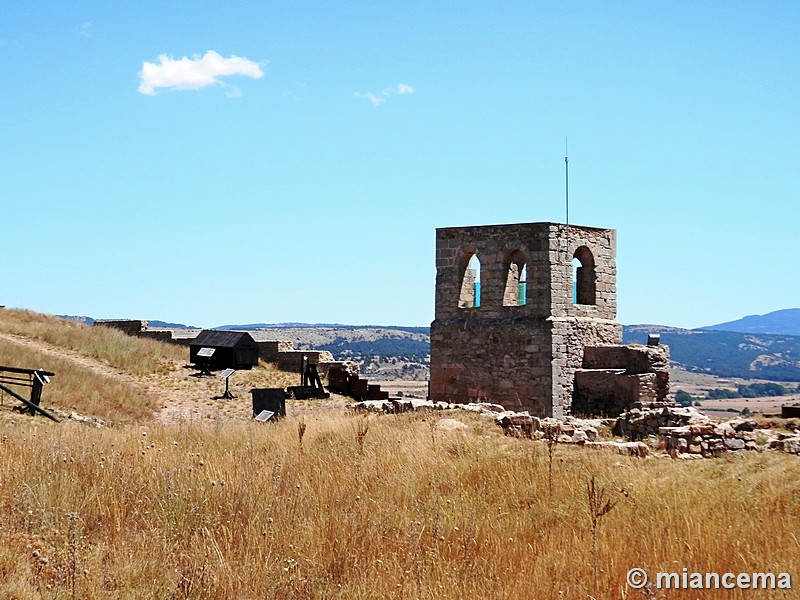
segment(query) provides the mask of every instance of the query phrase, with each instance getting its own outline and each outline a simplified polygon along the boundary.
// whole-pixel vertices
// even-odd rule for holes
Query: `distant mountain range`
[[[276,329],[280,330],[285,329],[325,329],[344,330],[348,331],[366,329],[376,329],[428,334],[430,328],[421,326],[367,325],[355,325],[333,324],[322,323],[318,324],[298,323],[285,323],[269,324],[265,323],[238,325],[227,325],[215,327],[214,329],[223,330],[249,331],[253,330]],[[150,321],[151,324],[156,322]]]
[[[750,315],[738,320],[699,328],[703,330],[727,331],[744,333],[761,334],[791,335],[800,336],[800,307],[775,311],[764,315]]]
[[[800,381],[800,336],[765,334],[752,334],[728,331],[702,330],[691,330],[653,325],[623,326],[623,343],[646,343],[648,333],[660,333],[660,341],[669,347],[672,362],[690,371],[699,372],[725,377],[753,378],[780,381]]]
[[[660,333],[662,343],[670,347],[671,358],[674,363],[690,371],[720,376],[783,381],[800,381],[800,309],[786,309],[759,316],[749,316],[737,321],[690,330],[658,325],[631,325],[623,327],[623,343],[646,343],[648,333]],[[337,358],[350,358],[368,363],[399,359],[420,370],[427,366],[430,344],[429,327],[375,326],[356,326],[335,324],[282,323],[278,324],[258,323],[242,325],[226,325],[215,328],[229,330],[268,330],[275,339],[283,339],[294,342],[297,348],[313,348],[330,350]],[[150,320],[149,326],[179,329],[186,325]],[[64,317],[90,324],[95,320],[88,317]]]

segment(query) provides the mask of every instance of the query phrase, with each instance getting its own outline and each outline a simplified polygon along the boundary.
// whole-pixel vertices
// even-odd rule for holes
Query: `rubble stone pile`
[[[568,416],[560,419],[535,417],[526,412],[506,411],[501,405],[489,403],[452,403],[413,399],[393,399],[357,402],[350,405],[351,410],[392,414],[413,411],[443,411],[458,410],[472,412],[485,417],[492,418],[508,435],[539,440],[547,440],[553,443],[585,445],[585,447],[611,451],[630,456],[645,457],[648,453],[648,447],[642,442],[599,441],[598,427],[610,425],[614,421],[604,420],[584,420]]]
[[[392,398],[392,399],[356,402],[349,406],[354,410],[393,414],[419,410],[433,411],[456,410],[468,411],[491,418],[503,429],[506,435],[563,444],[576,444],[595,449],[609,450],[623,455],[647,457],[651,447],[665,450],[674,458],[710,458],[729,452],[741,453],[772,449],[800,455],[800,434],[779,432],[768,429],[758,429],[756,420],[740,418],[721,423],[713,421],[706,415],[691,407],[664,407],[652,409],[633,409],[615,419],[581,419],[569,416],[559,418],[531,416],[528,412],[507,411],[501,405],[489,403],[470,403],[466,404]],[[625,437],[628,441],[599,440],[599,429],[609,428],[615,436]]]
[[[760,448],[758,442],[763,446],[767,443],[768,439],[755,432],[755,422],[749,421],[742,421],[734,423],[701,423],[679,427],[664,427],[659,430],[659,436],[665,447],[672,455],[681,454],[701,455],[705,457],[717,456],[727,451],[754,451]]]
[[[671,406],[653,409],[646,409],[634,408],[619,415],[613,430],[613,434],[635,440],[640,440],[652,435],[658,435],[661,428],[685,426],[711,422],[709,417],[692,407]]]
[[[418,399],[406,399],[391,398],[376,400],[367,400],[353,403],[348,406],[353,410],[360,412],[376,412],[388,414],[396,414],[406,412],[425,411],[461,410],[493,416],[506,410],[501,405],[488,403],[472,403],[462,404],[458,403],[436,402]]]
[[[612,451],[624,455],[639,457],[645,457],[649,454],[647,445],[638,441],[621,442],[617,441],[599,441],[599,428],[613,426],[613,420],[605,419],[580,419],[568,416],[559,419],[553,418],[539,418],[530,415],[526,412],[518,413],[507,411],[495,417],[496,422],[501,426],[506,434],[521,437],[527,437],[532,439],[565,444],[579,444],[589,448]]]
[[[369,384],[368,380],[360,378],[358,364],[351,361],[331,363],[327,373],[329,390],[341,394],[352,397],[359,403],[363,401],[387,401],[389,397],[389,392],[381,390],[381,386],[377,384]]]
[[[506,434],[521,437],[526,437],[537,440],[545,439],[562,443],[583,443],[587,441],[596,441],[598,436],[598,427],[602,423],[598,420],[583,420],[568,416],[558,419],[550,417],[541,418],[530,415],[526,412],[519,413],[507,411],[495,417],[497,424],[501,426]]]
[[[716,422],[692,407],[669,407],[660,409],[646,410],[634,409],[619,416],[613,433],[635,440],[654,437],[658,440],[659,446],[675,457],[687,458],[712,457],[728,452],[744,452],[777,449],[796,454],[800,453],[800,436],[778,432],[766,429],[759,429],[754,419],[736,418],[726,422]]]

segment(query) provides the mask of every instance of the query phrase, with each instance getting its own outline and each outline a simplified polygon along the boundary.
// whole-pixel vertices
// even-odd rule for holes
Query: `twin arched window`
[[[572,263],[572,300],[575,305],[596,305],[596,272],[594,258],[588,247],[580,246],[574,253]],[[524,306],[527,302],[527,266],[525,258],[521,251],[515,250],[509,255],[505,287],[503,298],[503,306]],[[481,280],[480,275],[480,261],[475,253],[465,256],[462,262],[464,270],[458,303],[459,308],[475,308],[480,307]]]
[[[526,304],[527,296],[526,291],[527,268],[524,256],[520,251],[514,251],[509,256],[506,283],[503,299],[503,306],[520,306]],[[480,261],[476,254],[471,254],[464,257],[464,268],[458,303],[459,308],[476,308],[481,306],[481,284]]]

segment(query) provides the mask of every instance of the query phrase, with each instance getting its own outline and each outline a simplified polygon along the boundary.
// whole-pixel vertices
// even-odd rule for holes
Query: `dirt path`
[[[125,385],[129,385],[148,392],[148,385],[140,379],[118,371],[109,365],[95,359],[82,354],[55,346],[41,340],[37,340],[14,334],[0,333],[0,339],[58,358],[68,360],[103,376],[114,380]]]
[[[230,380],[230,391],[235,395],[235,399],[223,400],[219,398],[225,388],[224,381],[217,376],[209,377],[197,377],[195,371],[172,360],[167,371],[139,376],[128,374],[86,354],[59,347],[43,341],[11,333],[0,332],[0,340],[59,359],[69,361],[98,375],[135,390],[140,394],[156,400],[156,408],[152,418],[154,422],[168,425],[206,420],[249,420],[253,417],[250,390],[254,388],[283,387],[296,384],[297,374],[278,371],[273,366],[261,365],[251,370],[237,370]],[[294,409],[300,412],[320,407],[320,401],[308,402],[298,401]],[[334,397],[336,408],[341,409],[343,401]]]
[[[203,386],[190,380],[187,373],[176,372],[166,376],[153,375],[146,377],[137,377],[124,373],[101,361],[81,353],[55,346],[46,342],[14,334],[0,332],[0,339],[13,344],[60,359],[70,361],[95,373],[123,385],[132,387],[143,394],[158,398],[160,407],[154,415],[154,419],[158,422],[170,424],[186,420],[216,416],[220,412],[202,401],[205,397]]]

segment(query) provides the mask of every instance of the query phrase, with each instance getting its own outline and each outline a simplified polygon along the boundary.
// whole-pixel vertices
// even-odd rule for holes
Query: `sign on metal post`
[[[212,374],[210,370],[211,358],[214,355],[216,348],[201,347],[197,352],[197,358],[196,362],[200,369],[199,376],[208,375]]]
[[[235,369],[227,368],[217,376],[225,379],[225,391],[223,395],[218,399],[234,399],[235,397],[229,390],[229,379],[232,374],[235,373]]]

